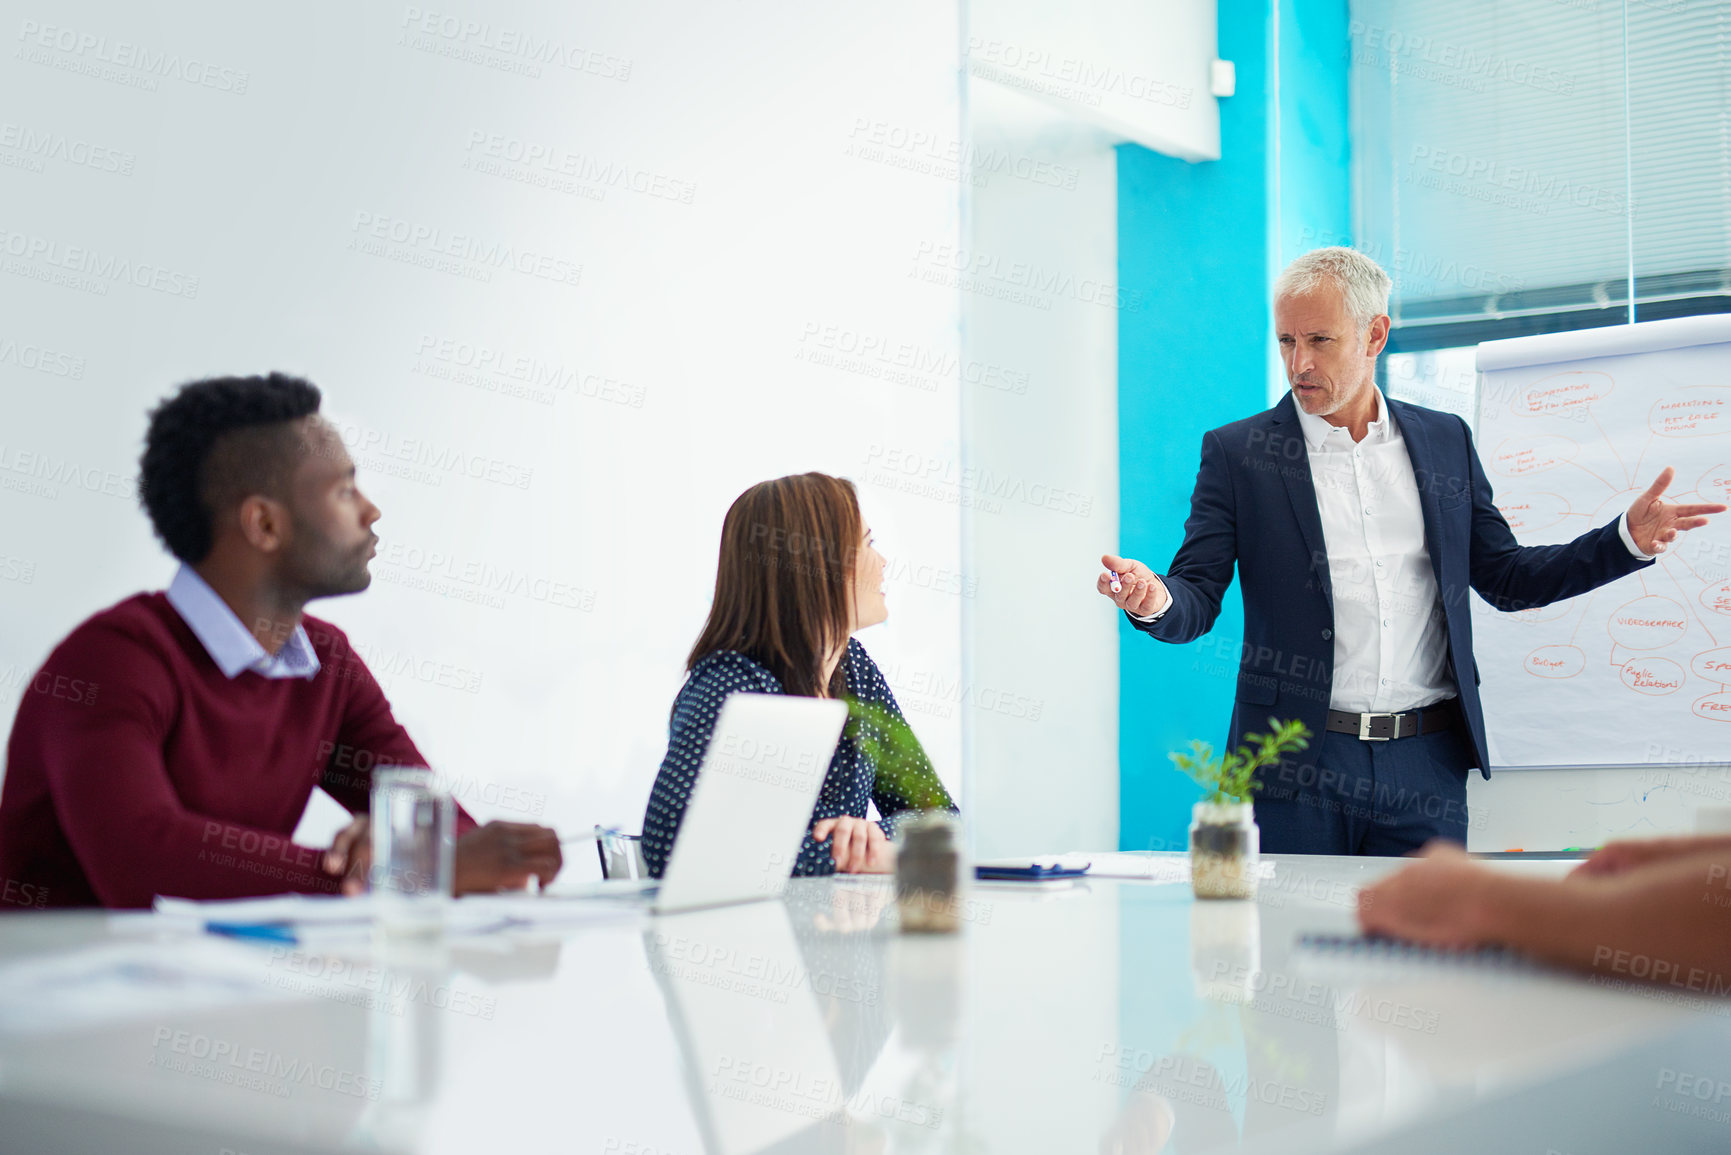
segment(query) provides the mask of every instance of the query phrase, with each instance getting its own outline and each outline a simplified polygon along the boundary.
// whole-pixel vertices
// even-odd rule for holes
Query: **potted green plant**
[[[1244,735],[1246,741],[1233,751],[1216,755],[1208,742],[1192,741],[1189,751],[1170,754],[1174,763],[1209,793],[1194,805],[1189,847],[1193,892],[1197,898],[1250,898],[1255,896],[1259,866],[1259,831],[1253,818],[1252,793],[1262,785],[1255,775],[1263,767],[1277,764],[1285,755],[1307,748],[1311,731],[1298,719],[1282,722],[1269,718],[1270,733]]]
[[[850,715],[847,732],[860,752],[875,765],[875,792],[902,801],[913,813],[896,821],[896,890],[901,926],[904,931],[953,932],[959,928],[961,881],[960,833],[950,798],[905,719],[876,703],[863,703],[850,697],[847,702]]]

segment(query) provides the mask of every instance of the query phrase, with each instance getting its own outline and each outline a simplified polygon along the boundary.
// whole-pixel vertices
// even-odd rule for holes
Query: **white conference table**
[[[255,1154],[316,1151],[549,1152],[678,1155],[701,1152],[1066,1152],[1345,1151],[1558,1153],[1731,1150],[1731,1004],[1532,970],[1430,963],[1350,961],[1294,948],[1301,932],[1350,932],[1355,888],[1399,865],[1398,860],[1283,857],[1255,903],[1195,903],[1186,885],[1095,879],[1067,886],[978,885],[957,936],[899,935],[888,879],[795,880],[784,900],[656,919],[630,909],[589,925],[534,928],[431,946],[375,943],[300,949],[155,930],[148,919],[51,912],[0,915],[0,1151]],[[1567,863],[1499,863],[1496,868],[1560,872]]]

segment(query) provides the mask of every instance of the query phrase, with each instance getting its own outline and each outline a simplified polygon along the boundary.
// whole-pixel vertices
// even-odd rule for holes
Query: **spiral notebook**
[[[1458,948],[1433,946],[1388,936],[1345,934],[1302,934],[1297,943],[1299,955],[1322,963],[1414,965],[1440,967],[1466,967],[1499,970],[1529,971],[1539,969],[1539,964],[1523,954],[1501,946]]]

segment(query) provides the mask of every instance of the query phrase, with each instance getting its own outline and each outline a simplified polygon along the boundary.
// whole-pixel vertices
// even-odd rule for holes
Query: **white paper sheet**
[[[1114,852],[1092,853],[1072,852],[1068,856],[1092,862],[1088,875],[1095,877],[1143,880],[1158,883],[1188,883],[1190,879],[1189,859],[1187,854],[1147,852]],[[1273,879],[1277,865],[1271,861],[1259,861],[1257,877],[1262,880]]]
[[[301,938],[322,942],[348,935],[361,938],[371,933],[377,908],[370,894],[355,897],[289,894],[259,898],[203,901],[159,896],[154,903],[160,927],[202,931],[206,922],[281,923]],[[447,937],[483,934],[515,928],[621,921],[642,915],[641,907],[616,901],[563,898],[525,894],[468,895],[454,901],[447,907],[445,931]]]
[[[1656,565],[1561,603],[1507,614],[1473,598],[1475,645],[1493,767],[1624,766],[1723,761],[1731,747],[1731,514],[1691,532],[1660,556]],[[1615,521],[1667,465],[1677,470],[1666,500],[1723,502],[1731,497],[1731,343],[1656,349],[1648,326],[1637,325],[1580,343],[1602,353],[1589,359],[1487,369],[1481,380],[1476,444],[1497,502],[1522,545],[1560,544]],[[1707,330],[1658,322],[1651,329],[1699,340]],[[1731,320],[1700,318],[1717,322],[1722,342],[1731,332]],[[1517,359],[1511,354],[1480,363],[1499,366]]]
[[[208,937],[172,942],[129,942],[101,945],[70,952],[34,957],[0,965],[0,1032],[33,1033],[78,1029],[121,1021],[209,1009],[238,1003],[279,1001],[299,997],[269,983],[266,965],[256,948]]]

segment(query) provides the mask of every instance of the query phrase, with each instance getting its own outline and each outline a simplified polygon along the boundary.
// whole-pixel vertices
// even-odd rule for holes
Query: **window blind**
[[[1495,337],[1628,321],[1632,274],[1637,320],[1731,308],[1731,0],[1449,0],[1354,0],[1350,21],[1356,243],[1381,261],[1394,279],[1392,350],[1456,347]]]

